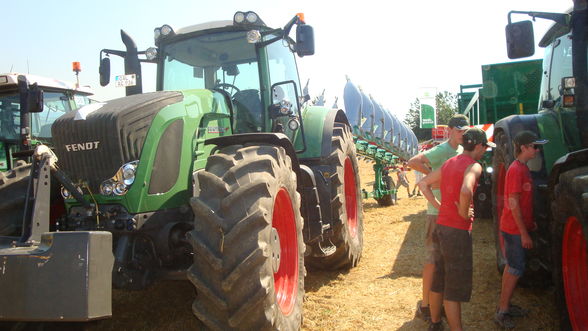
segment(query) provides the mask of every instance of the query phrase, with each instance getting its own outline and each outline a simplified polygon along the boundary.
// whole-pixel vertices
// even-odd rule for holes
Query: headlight
[[[157,58],[157,48],[153,47],[149,47],[145,52],[145,55],[148,60],[153,60]]]
[[[255,12],[248,12],[245,17],[248,22],[251,23],[255,23],[257,22],[259,17],[258,16]]]
[[[155,28],[154,31],[154,39],[156,43],[157,43],[157,42],[161,35],[161,28]]]
[[[173,33],[173,31],[172,27],[166,24],[161,27],[161,33],[163,36],[167,36]]]
[[[101,194],[106,195],[116,195],[120,196],[126,194],[130,187],[135,181],[136,170],[138,165],[138,161],[134,161],[125,164],[121,167],[113,177],[103,182],[100,187]]]
[[[108,181],[103,182],[100,187],[101,194],[106,195],[112,195],[114,188],[114,184],[112,181],[108,180]]]
[[[237,23],[243,23],[243,22],[245,19],[245,14],[242,12],[236,12],[234,16],[234,22]]]
[[[125,164],[122,168],[122,179],[124,184],[128,186],[129,186],[133,183],[135,179],[136,167],[137,163],[127,163],[129,164]]]
[[[63,198],[65,199],[69,199],[71,197],[71,193],[66,189],[63,187],[61,187],[61,193]]]
[[[486,168],[486,172],[489,173],[493,173],[493,168],[490,166]]]

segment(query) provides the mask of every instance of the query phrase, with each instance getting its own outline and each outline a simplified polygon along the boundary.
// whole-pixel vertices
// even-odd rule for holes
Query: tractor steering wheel
[[[240,92],[240,89],[234,85],[229,83],[220,83],[220,82],[214,85],[213,89],[222,89],[228,92],[230,92],[227,90],[232,89],[236,91],[236,92]],[[230,95],[234,95],[236,93],[230,93]]]

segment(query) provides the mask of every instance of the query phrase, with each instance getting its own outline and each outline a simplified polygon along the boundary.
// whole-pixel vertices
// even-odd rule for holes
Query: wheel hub
[[[280,246],[280,238],[277,229],[272,227],[271,232],[271,255],[273,272],[275,273],[279,270],[280,264],[281,249]]]

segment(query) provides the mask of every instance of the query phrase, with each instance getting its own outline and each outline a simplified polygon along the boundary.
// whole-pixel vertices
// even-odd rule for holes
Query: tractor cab
[[[57,118],[66,113],[90,103],[89,97],[94,93],[87,87],[77,88],[74,84],[33,75],[22,75],[14,73],[0,74],[0,171],[6,171],[13,168],[13,153],[22,150],[26,150],[40,142],[51,143],[51,125]]]
[[[170,25],[164,25],[154,30],[156,48],[151,48],[144,52],[127,52],[103,50],[106,55],[112,54],[123,56],[126,64],[134,61],[128,58],[134,54],[145,54],[146,59],[140,61],[157,63],[157,90],[170,91],[183,91],[197,89],[206,89],[222,96],[226,100],[231,112],[232,133],[283,132],[293,141],[296,133],[301,125],[300,101],[301,90],[294,52],[301,56],[314,54],[314,45],[312,28],[304,23],[303,15],[298,13],[284,28],[271,29],[253,12],[236,12],[233,21],[217,21],[195,25],[175,30]],[[297,25],[296,41],[288,36],[293,25]],[[126,72],[130,74],[140,73],[140,68],[130,69]],[[108,64],[102,66],[101,72],[109,74]]]

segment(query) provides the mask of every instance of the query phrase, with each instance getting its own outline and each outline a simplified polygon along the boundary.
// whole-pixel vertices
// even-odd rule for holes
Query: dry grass
[[[426,328],[425,322],[414,319],[414,308],[421,295],[421,273],[423,254],[422,244],[425,214],[425,202],[423,198],[407,198],[406,189],[401,189],[398,206],[379,207],[373,198],[364,202],[364,247],[363,256],[359,266],[347,272],[312,272],[307,275],[303,330],[422,330]],[[113,319],[97,322],[90,326],[90,330],[185,330],[197,328],[197,324],[189,309],[195,293],[190,282],[169,282],[156,283],[150,290],[137,292],[114,291]],[[492,320],[494,308],[499,294],[500,278],[496,270],[491,222],[487,220],[478,220],[474,227],[474,290],[471,302],[463,305],[464,326],[470,330],[498,330]],[[513,301],[531,309],[531,315],[520,320],[518,330],[556,330],[557,313],[553,303],[553,294],[546,290],[518,289]],[[360,167],[362,184],[373,181],[372,165],[361,161]],[[408,177],[413,180],[412,171]]]

